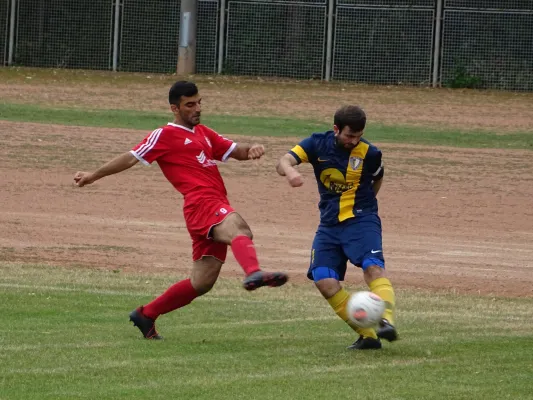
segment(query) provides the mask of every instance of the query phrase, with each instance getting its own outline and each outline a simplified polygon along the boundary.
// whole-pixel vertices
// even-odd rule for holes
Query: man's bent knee
[[[193,268],[191,274],[191,284],[198,294],[199,296],[208,293],[214,286],[218,278],[222,266],[222,262],[213,257],[205,257],[193,263]]]
[[[339,277],[338,273],[334,270],[327,267],[317,267],[311,271],[315,284],[317,288],[323,296],[323,297],[327,299],[335,295],[341,288]]]
[[[248,225],[244,225],[246,226],[241,226],[237,231],[235,235],[233,236],[232,241],[235,237],[240,236],[245,236],[252,240],[253,238],[253,234],[251,230]]]
[[[368,284],[373,281],[377,279],[382,278],[386,276],[384,267],[379,266],[375,265],[371,265],[364,270],[364,274],[365,282]]]
[[[253,235],[250,228],[244,219],[240,215],[236,213],[232,213],[225,218],[222,222],[213,228],[212,233],[213,239],[219,242],[225,243],[230,245],[233,239],[238,236],[245,236],[253,240]]]
[[[195,282],[191,281],[191,283],[194,288],[199,296],[201,296],[209,292],[213,287],[216,281],[214,282]]]

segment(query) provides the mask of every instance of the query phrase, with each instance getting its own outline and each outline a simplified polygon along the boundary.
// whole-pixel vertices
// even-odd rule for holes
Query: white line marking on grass
[[[335,316],[326,316],[322,317],[318,317],[278,319],[276,320],[271,319],[255,320],[240,320],[229,322],[221,322],[199,323],[183,325],[177,328],[215,328],[235,326],[239,327],[243,325],[257,325],[280,324],[286,324],[306,322],[321,321],[330,321],[339,319]]]
[[[250,380],[254,382],[258,380],[265,381],[287,377],[296,376],[304,378],[322,374],[338,373],[348,371],[374,370],[387,368],[416,366],[422,364],[431,364],[445,362],[445,358],[439,359],[420,359],[398,360],[389,360],[385,363],[378,362],[366,364],[359,362],[346,365],[324,366],[298,366],[288,369],[277,369],[271,372],[245,374],[225,373],[220,373],[206,377],[190,377],[180,384],[190,386],[215,386],[220,384],[221,382],[226,383],[237,381]],[[357,352],[354,351],[354,357]]]
[[[93,294],[113,295],[118,296],[143,296],[148,294],[145,292],[118,291],[100,289],[86,289],[80,288],[60,287],[56,286],[36,285],[32,285],[9,283],[0,283],[0,287],[20,289],[43,290],[55,291],[64,292],[77,292]]]
[[[112,341],[114,342],[96,343],[47,343],[32,345],[28,344],[14,345],[2,345],[2,350],[9,351],[29,351],[45,349],[88,349],[95,348],[93,349],[104,348],[117,347],[124,344],[129,343],[125,341],[121,342]]]

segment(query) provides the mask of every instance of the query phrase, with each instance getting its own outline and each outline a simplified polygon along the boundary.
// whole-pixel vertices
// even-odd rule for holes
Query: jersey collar
[[[191,129],[181,125],[175,124],[171,122],[170,122],[166,125],[168,125],[179,128],[183,129],[192,133],[195,133],[194,129]]]

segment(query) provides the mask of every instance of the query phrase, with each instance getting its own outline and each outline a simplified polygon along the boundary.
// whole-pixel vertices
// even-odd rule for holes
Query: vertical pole
[[[325,80],[330,82],[331,76],[332,65],[333,39],[333,34],[334,2],[337,0],[328,0],[327,28],[327,32],[326,35],[327,39],[326,48],[326,57]]]
[[[120,21],[120,0],[115,0],[114,21],[113,45],[113,64],[112,68],[115,73],[118,69],[119,49],[119,37],[120,25],[119,27]]]
[[[223,70],[224,55],[225,37],[225,22],[226,4],[226,0],[220,0],[220,18],[219,23],[218,46],[218,61],[217,74],[221,74]]]
[[[439,69],[440,65],[441,43],[442,17],[443,13],[443,0],[437,0],[436,18],[435,25],[434,49],[433,62],[432,86],[437,88],[439,81]]]
[[[196,39],[197,17],[197,4],[198,0],[181,0],[181,13],[179,40],[178,57],[177,74],[180,75],[194,74],[196,71]]]
[[[14,55],[15,47],[14,49],[15,39],[15,28],[17,5],[17,0],[11,0],[10,17],[9,41],[8,52],[8,66],[13,64]]]

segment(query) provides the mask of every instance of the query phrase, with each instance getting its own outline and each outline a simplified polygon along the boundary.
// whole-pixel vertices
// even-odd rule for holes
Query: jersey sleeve
[[[315,156],[315,145],[314,141],[312,137],[308,137],[300,142],[300,143],[292,148],[289,152],[293,157],[297,160],[298,164],[303,163],[309,163]]]
[[[371,173],[373,181],[377,181],[383,178],[384,174],[384,164],[382,158],[382,154],[380,150],[376,150],[371,156],[369,160],[369,167],[368,171]]]
[[[168,147],[162,139],[163,133],[163,127],[155,130],[145,137],[142,142],[135,146],[130,152],[132,154],[141,162],[145,165],[149,165],[168,152]]]
[[[213,153],[213,159],[220,161],[225,162],[231,153],[237,145],[237,143],[229,139],[224,137],[213,130],[206,128],[205,133],[211,144]]]

